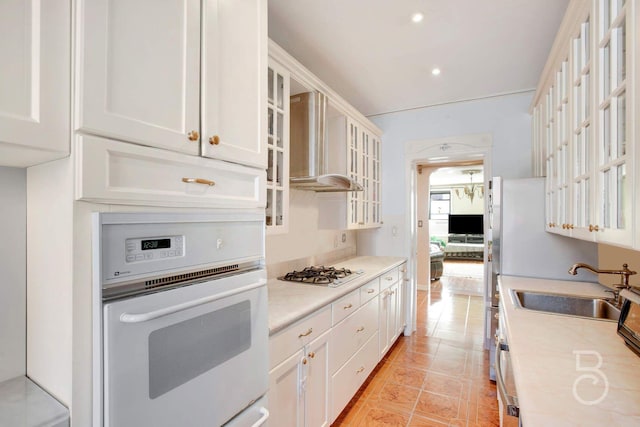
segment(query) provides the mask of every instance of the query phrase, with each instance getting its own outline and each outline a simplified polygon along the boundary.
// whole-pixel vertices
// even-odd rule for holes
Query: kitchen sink
[[[518,290],[512,290],[513,299],[517,307],[530,310],[551,313],[596,319],[600,320],[617,321],[620,314],[620,310],[605,298],[591,297],[586,297],[539,292]]]

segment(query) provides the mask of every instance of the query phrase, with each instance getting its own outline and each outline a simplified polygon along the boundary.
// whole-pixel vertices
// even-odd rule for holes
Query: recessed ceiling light
[[[416,13],[414,13],[411,18],[414,23],[418,23],[422,21],[424,19],[424,15],[422,13],[418,12]]]
[[[432,71],[432,75],[436,76],[440,75],[441,71],[439,68],[433,68]]]

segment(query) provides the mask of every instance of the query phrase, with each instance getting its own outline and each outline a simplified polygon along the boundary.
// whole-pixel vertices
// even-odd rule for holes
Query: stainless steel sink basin
[[[512,290],[515,304],[520,308],[537,311],[603,320],[617,321],[620,314],[620,310],[604,298],[592,297],[583,297],[567,295],[517,290]]]

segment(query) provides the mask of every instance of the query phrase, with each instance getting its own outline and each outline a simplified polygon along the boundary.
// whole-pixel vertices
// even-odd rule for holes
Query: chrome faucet
[[[614,286],[616,290],[612,290],[606,291],[613,293],[615,302],[618,302],[619,292],[623,289],[630,289],[631,287],[629,283],[629,276],[637,274],[637,271],[632,271],[628,268],[628,264],[624,263],[621,270],[600,270],[593,267],[587,264],[583,263],[576,263],[568,270],[569,274],[573,275],[577,274],[578,269],[582,268],[586,269],[590,271],[594,274],[617,274],[621,276],[621,281],[620,285]]]

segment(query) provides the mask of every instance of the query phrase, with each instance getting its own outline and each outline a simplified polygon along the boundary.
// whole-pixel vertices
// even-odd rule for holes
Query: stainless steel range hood
[[[325,95],[318,92],[309,92],[291,96],[290,101],[290,187],[305,190],[320,192],[335,192],[362,191],[362,186],[339,171],[332,169],[328,161],[329,155],[329,146],[327,136],[327,124],[326,120],[327,108],[327,99]]]

